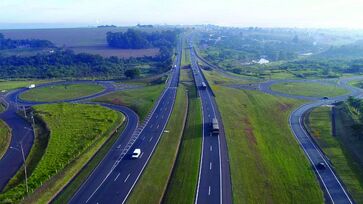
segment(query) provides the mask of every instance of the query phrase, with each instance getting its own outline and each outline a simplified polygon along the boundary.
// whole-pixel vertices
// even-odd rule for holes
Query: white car
[[[133,159],[138,159],[140,157],[141,153],[141,149],[138,149],[138,148],[134,150],[131,157]]]

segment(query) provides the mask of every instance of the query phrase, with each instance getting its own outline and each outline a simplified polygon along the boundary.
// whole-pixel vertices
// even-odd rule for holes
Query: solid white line
[[[122,204],[126,202],[127,199],[137,182],[142,173],[151,157],[160,139],[167,124],[168,123],[165,123],[163,128],[159,136],[157,141],[154,145],[152,150],[147,159],[147,160],[139,173],[132,186],[130,189],[122,202]],[[174,100],[173,99],[172,107],[169,112],[168,115],[168,120],[169,120],[171,113],[173,109],[175,100]],[[174,98],[175,99],[176,95],[176,90],[173,96]],[[165,91],[164,95],[166,93]]]
[[[118,173],[114,180],[115,182],[117,180],[120,174],[121,173]]]
[[[126,182],[130,176],[130,173],[129,173],[124,181],[125,184]]]

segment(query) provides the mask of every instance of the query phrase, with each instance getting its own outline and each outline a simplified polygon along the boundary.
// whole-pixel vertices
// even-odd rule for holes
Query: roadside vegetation
[[[161,84],[157,85],[149,86],[146,87],[135,89],[118,91],[118,92],[108,94],[92,100],[98,102],[110,103],[118,105],[124,105],[129,107],[135,111],[139,116],[141,121],[143,121],[149,112],[152,108],[155,102],[157,101],[165,86],[165,84]]]
[[[163,203],[194,203],[195,193],[198,180],[199,165],[202,143],[202,113],[200,100],[197,96],[197,90],[194,83],[191,69],[185,69],[180,71],[182,76],[180,83],[187,87],[189,104],[187,120],[182,139],[177,159],[173,169],[173,173],[168,185],[166,193],[163,199]]]
[[[296,100],[273,96],[255,91],[241,90],[220,86],[210,83],[216,95],[216,99],[222,118],[225,129],[230,161],[230,167],[232,184],[233,198],[234,203],[323,203],[323,194],[308,161],[290,130],[288,123],[288,118],[292,110],[296,108],[304,102]],[[208,71],[205,71],[208,81]]]
[[[352,86],[356,86],[355,87],[363,89],[363,81],[361,80],[353,80],[348,83],[348,84]]]
[[[29,90],[25,92],[20,95],[20,99],[28,101],[47,102],[52,102],[57,101],[68,100],[82,97],[87,96],[103,91],[105,88],[101,85],[80,83],[82,84],[62,84],[58,85],[35,88]]]
[[[51,80],[21,80],[17,81],[13,80],[11,81],[0,81],[0,90],[5,90],[7,91],[19,88],[22,88],[30,86],[31,84],[35,84],[36,85],[51,82]]]
[[[334,108],[335,116],[334,121],[336,129],[335,130],[335,135],[333,135],[332,116],[332,107],[319,107],[312,110],[306,119],[308,128],[317,143],[330,160],[336,172],[347,188],[348,191],[352,196],[356,203],[363,203],[363,171],[362,173],[363,165],[363,156],[362,158],[363,150],[363,142],[358,137],[354,135],[354,131],[351,127],[357,122],[352,118],[349,106],[343,103]]]
[[[9,146],[11,139],[11,133],[9,128],[4,121],[0,120],[0,159],[2,158],[4,154],[7,150]]]
[[[183,132],[187,108],[186,92],[184,86],[179,86],[176,99],[173,110],[165,130],[167,130],[162,135],[157,147],[147,166],[128,199],[128,203],[160,203],[166,189],[177,156],[182,135]]]
[[[41,118],[45,123],[50,132],[49,140],[46,149],[39,162],[32,172],[28,177],[29,195],[25,190],[25,184],[21,183],[14,187],[9,189],[0,195],[1,202],[17,202],[25,196],[24,203],[46,203],[65,185],[69,182],[106,141],[116,128],[120,126],[124,118],[122,114],[97,105],[73,104],[63,104],[41,105],[33,107],[37,118]]]
[[[330,84],[311,83],[297,82],[288,82],[286,83],[280,83],[272,85],[271,88],[274,91],[285,93],[287,94],[298,95],[314,97],[333,97],[346,94],[349,92],[345,89],[341,88],[336,85]]]

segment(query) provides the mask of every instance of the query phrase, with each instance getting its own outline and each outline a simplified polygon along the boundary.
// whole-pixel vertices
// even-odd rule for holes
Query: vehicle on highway
[[[138,159],[140,157],[141,153],[141,149],[137,148],[133,151],[131,158],[134,159]]]
[[[212,134],[217,135],[219,134],[219,126],[217,118],[213,118],[212,121],[212,125],[211,123],[212,127]]]
[[[206,89],[207,87],[205,82],[202,82],[200,88],[202,89]]]
[[[31,84],[31,86],[30,84],[28,88],[31,89],[35,88],[35,84]]]
[[[325,100],[330,99],[326,96],[324,96],[323,99]]]
[[[323,162],[318,162],[320,163],[316,164],[316,168],[320,170],[322,170],[326,169],[326,164]]]

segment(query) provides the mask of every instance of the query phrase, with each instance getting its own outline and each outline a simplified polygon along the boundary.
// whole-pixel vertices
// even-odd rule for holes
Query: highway
[[[202,154],[201,155],[198,182],[195,199],[195,203],[205,204],[206,203],[210,204],[215,203],[232,203],[231,182],[230,178],[228,153],[222,121],[215,101],[211,90],[208,85],[207,89],[201,89],[202,82],[208,83],[198,65],[194,50],[191,44],[190,45],[191,65],[197,89],[202,103],[203,125]],[[220,127],[220,131],[218,135],[212,135],[211,128],[211,123],[213,118],[217,118]]]
[[[104,159],[73,197],[69,203],[124,203],[127,199],[142,173],[153,153],[165,128],[172,111],[175,100],[179,80],[181,49],[179,47],[179,53],[176,60],[175,67],[172,72],[171,77],[167,84],[167,86],[152,112],[146,122],[139,131],[136,131],[127,144],[121,147],[118,153]],[[139,159],[131,159],[130,156],[135,148],[140,148],[142,153]]]

